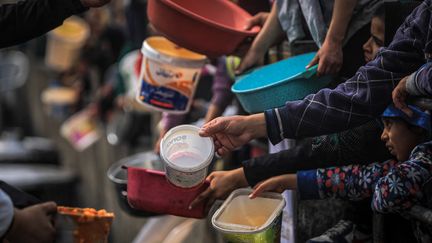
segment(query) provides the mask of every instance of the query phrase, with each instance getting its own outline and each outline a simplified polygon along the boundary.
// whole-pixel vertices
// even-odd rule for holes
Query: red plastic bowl
[[[247,20],[252,16],[235,4],[227,0],[149,0],[147,9],[150,22],[155,26],[155,28],[172,41],[180,46],[211,57],[216,57],[227,54],[233,53],[241,42],[246,38],[257,34],[260,28],[256,27],[248,31],[243,30]]]
[[[185,217],[196,218],[203,218],[206,216],[205,211],[205,206],[208,201],[204,201],[191,210],[187,209],[191,202],[201,193],[208,188],[209,184],[207,181],[199,186],[186,189],[177,187],[168,182],[164,172],[134,167],[127,167],[128,174],[127,191],[128,202],[131,207],[135,209],[155,213],[164,214],[168,214]]]

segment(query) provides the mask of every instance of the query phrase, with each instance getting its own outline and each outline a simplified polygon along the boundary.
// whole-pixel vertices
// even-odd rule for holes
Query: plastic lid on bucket
[[[151,37],[147,38],[144,42],[141,50],[144,56],[148,57],[152,59],[161,61],[176,66],[190,68],[201,68],[205,64],[207,59],[204,55],[196,53],[184,48],[179,46],[174,43],[163,37],[158,36],[156,37]]]
[[[182,172],[193,172],[198,171],[206,167],[210,164],[214,154],[214,145],[212,139],[208,137],[202,137],[198,135],[199,128],[192,125],[180,125],[169,130],[160,143],[160,153],[162,158],[168,166]]]

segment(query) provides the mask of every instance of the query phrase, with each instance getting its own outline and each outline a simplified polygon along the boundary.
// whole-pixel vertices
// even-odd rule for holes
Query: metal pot
[[[140,167],[142,168],[163,171],[163,164],[158,155],[149,151],[136,154],[129,157],[124,158],[110,166],[109,170],[107,171],[107,175],[110,180],[115,184],[115,189],[116,189],[120,206],[123,210],[132,215],[146,217],[158,215],[154,213],[133,209],[129,204],[127,200],[127,167]]]

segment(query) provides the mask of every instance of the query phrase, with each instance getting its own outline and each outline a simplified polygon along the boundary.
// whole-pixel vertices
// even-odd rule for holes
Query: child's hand
[[[233,170],[229,171],[220,171],[212,172],[207,178],[210,182],[210,186],[193,200],[189,207],[191,209],[198,204],[208,198],[207,206],[206,210],[208,211],[213,203],[217,199],[223,199],[227,197],[229,193],[236,189],[241,187],[245,187],[248,185],[246,179],[244,175],[243,168]]]
[[[262,193],[268,191],[274,191],[280,193],[288,189],[296,189],[297,185],[296,179],[297,180],[296,174],[286,174],[284,175],[283,175],[272,177],[266,180],[259,183],[255,186],[253,191],[249,196],[249,198],[253,199],[257,197]]]

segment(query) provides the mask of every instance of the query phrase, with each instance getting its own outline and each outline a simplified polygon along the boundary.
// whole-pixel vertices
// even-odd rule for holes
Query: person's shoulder
[[[416,146],[413,150],[411,154],[410,159],[413,160],[425,159],[432,160],[432,141],[428,141],[428,142],[423,143]]]

